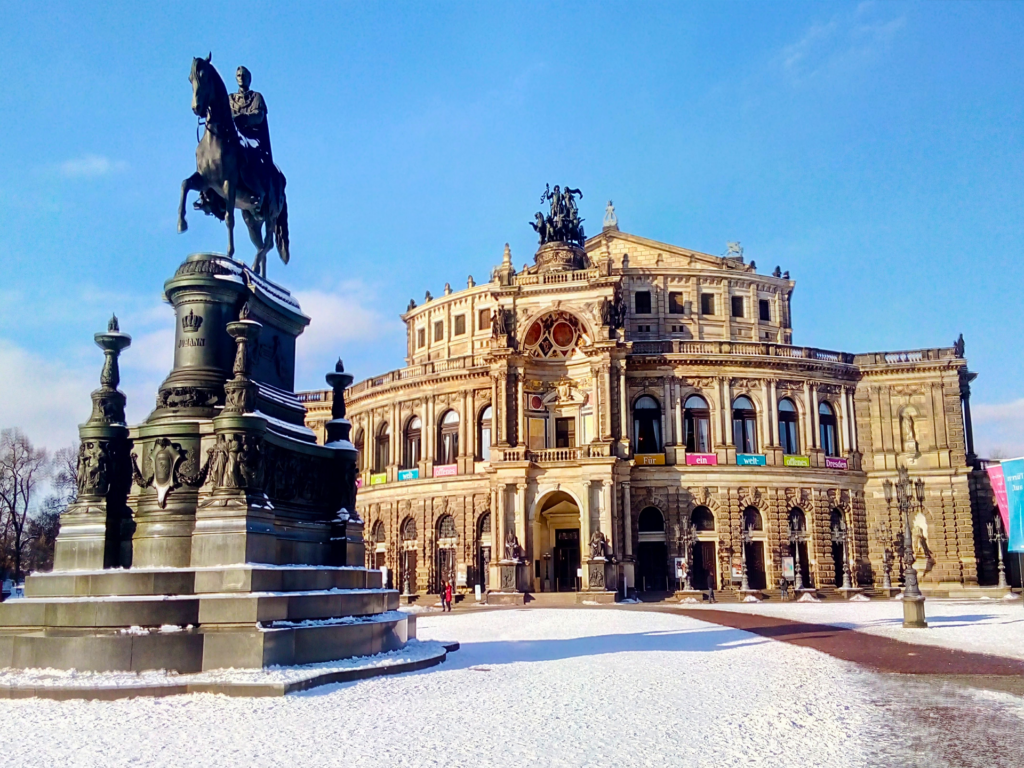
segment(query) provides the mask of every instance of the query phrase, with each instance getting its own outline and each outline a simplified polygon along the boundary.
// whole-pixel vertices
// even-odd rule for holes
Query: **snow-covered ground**
[[[1013,696],[877,675],[811,650],[675,615],[617,609],[527,609],[420,615],[419,637],[460,641],[463,647],[444,664],[422,672],[326,687],[282,698],[244,699],[205,695],[103,702],[28,700],[0,701],[0,750],[5,766],[289,766],[718,766],[1011,765],[1023,747],[1018,735],[1024,731],[1024,701]]]
[[[871,634],[881,635],[912,643],[934,645],[981,653],[1024,659],[1024,607],[1021,600],[977,600],[965,601],[930,599],[925,604],[929,627],[925,629],[902,628],[902,603],[898,600],[874,600],[866,602],[837,601],[740,604],[718,603],[714,608],[852,628]]]

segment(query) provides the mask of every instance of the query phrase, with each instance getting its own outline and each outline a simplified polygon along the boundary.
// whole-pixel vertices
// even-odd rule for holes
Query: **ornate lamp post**
[[[789,521],[789,533],[788,540],[793,545],[794,557],[794,590],[798,592],[804,589],[801,564],[800,559],[800,544],[803,539],[802,533],[799,527],[799,522],[795,519],[791,517]]]
[[[750,592],[748,576],[747,549],[747,545],[751,544],[753,540],[752,531],[753,533],[753,527],[742,528],[741,537],[741,592]]]
[[[882,483],[887,505],[891,505],[895,486],[895,499],[904,525],[903,546],[903,559],[905,564],[903,600],[904,614],[903,627],[920,628],[927,627],[924,604],[925,599],[919,589],[917,573],[914,567],[915,558],[913,550],[912,527],[910,515],[914,510],[923,509],[924,489],[924,481],[920,478],[912,483],[909,478],[908,469],[904,466],[898,468],[898,479],[895,485],[887,479]]]
[[[841,520],[838,526],[832,532],[832,541],[840,545],[843,553],[843,577],[841,589],[848,590],[852,589],[851,576],[849,564],[849,558],[847,549],[848,531],[845,522]]]
[[[1002,526],[1002,522],[1000,517],[996,516],[993,522],[986,523],[989,541],[994,544],[997,552],[998,572],[998,587],[1005,589],[1008,585],[1006,580],[1002,549],[1003,544],[1008,540]]]
[[[683,555],[686,566],[684,572],[682,589],[685,591],[693,591],[690,572],[692,567],[692,546],[695,538],[693,530],[688,520],[684,520],[680,536],[680,540],[683,550]]]

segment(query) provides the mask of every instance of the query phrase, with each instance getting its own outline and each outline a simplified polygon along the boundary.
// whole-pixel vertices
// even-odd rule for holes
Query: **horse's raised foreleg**
[[[234,250],[234,241],[233,232],[235,216],[235,205],[237,190],[237,182],[233,180],[229,179],[225,183],[225,198],[226,212],[225,221],[228,232],[228,247],[227,254],[228,258],[233,258]]]
[[[181,191],[178,214],[178,232],[181,233],[186,231],[188,227],[185,217],[185,207],[187,195],[189,191],[195,191],[203,189],[205,183],[203,178],[198,171],[183,181]]]

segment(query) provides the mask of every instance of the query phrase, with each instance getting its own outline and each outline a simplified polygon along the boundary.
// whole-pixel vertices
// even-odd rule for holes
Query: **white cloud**
[[[70,159],[59,164],[58,168],[60,173],[66,178],[92,178],[105,176],[126,170],[128,166],[125,161],[116,161],[104,156],[92,154],[86,154],[77,158]]]
[[[1011,402],[999,404],[972,404],[971,409],[975,440],[975,449],[979,456],[986,458],[996,453],[1002,458],[1024,456],[1024,398]]]
[[[825,22],[816,22],[807,29],[799,40],[783,48],[779,58],[782,68],[792,81],[798,82],[856,69],[873,62],[889,47],[893,39],[906,22],[905,17],[874,19],[868,18],[875,10],[874,3],[863,3],[851,13],[840,14]]]
[[[388,318],[365,303],[375,297],[363,285],[355,283],[348,283],[333,291],[318,289],[294,292],[304,313],[313,319],[306,330],[299,338],[297,353],[300,368],[311,370],[322,368],[353,344],[375,342],[400,332],[403,327],[400,321]]]

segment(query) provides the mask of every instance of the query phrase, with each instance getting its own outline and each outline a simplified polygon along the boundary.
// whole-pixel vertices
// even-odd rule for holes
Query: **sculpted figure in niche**
[[[910,412],[904,411],[901,417],[901,432],[903,448],[904,452],[912,453],[916,453],[917,449],[917,443],[914,419]]]
[[[607,544],[607,540],[604,533],[599,530],[594,532],[591,537],[590,544],[591,559],[606,558]]]

